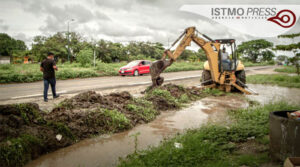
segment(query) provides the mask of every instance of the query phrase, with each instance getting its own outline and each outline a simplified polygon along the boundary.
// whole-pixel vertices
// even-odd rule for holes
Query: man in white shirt
[[[226,70],[230,70],[231,68],[231,62],[229,56],[230,55],[226,52],[226,48],[224,46],[221,54],[221,58],[223,66],[223,69]]]

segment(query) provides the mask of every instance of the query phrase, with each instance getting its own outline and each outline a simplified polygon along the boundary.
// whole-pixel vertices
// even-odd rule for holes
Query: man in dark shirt
[[[43,60],[42,64],[41,62],[40,71],[44,72],[43,73],[44,85],[44,101],[47,102],[48,100],[47,96],[48,92],[49,84],[51,85],[52,95],[53,93],[53,98],[56,98],[60,96],[56,94],[55,85],[56,85],[55,70],[59,70],[58,69],[54,60],[54,54],[50,52],[51,53],[48,53],[47,59]]]

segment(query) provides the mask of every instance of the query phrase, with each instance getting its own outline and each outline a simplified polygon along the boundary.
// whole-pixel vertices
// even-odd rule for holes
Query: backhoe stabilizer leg
[[[232,83],[233,86],[242,92],[248,95],[251,95],[252,93],[241,87],[235,83]]]

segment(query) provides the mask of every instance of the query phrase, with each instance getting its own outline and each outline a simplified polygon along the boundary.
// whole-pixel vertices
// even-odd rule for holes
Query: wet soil
[[[247,107],[247,102],[238,96],[220,96],[218,97],[207,97],[188,105],[188,107],[181,110],[175,111],[162,112],[156,119],[149,123],[139,125],[130,130],[116,134],[95,137],[91,139],[86,139],[69,147],[65,148],[43,156],[38,159],[33,161],[26,165],[28,167],[48,167],[52,166],[63,167],[81,166],[90,167],[95,166],[104,167],[115,166],[118,161],[119,157],[123,157],[134,152],[134,147],[135,147],[133,135],[139,133],[138,138],[138,148],[139,150],[148,148],[150,146],[155,146],[159,145],[161,141],[189,129],[197,128],[203,124],[210,122],[218,122],[223,124],[227,122],[222,117],[226,111],[226,110]],[[215,118],[219,118],[216,121]]]
[[[31,167],[37,167],[64,166],[68,167],[75,166],[114,166],[117,162],[119,157],[123,157],[134,152],[134,139],[132,135],[139,133],[138,140],[138,149],[145,149],[151,146],[156,146],[163,140],[191,128],[196,128],[208,122],[224,124],[230,123],[230,119],[227,117],[226,110],[247,107],[248,105],[243,96],[231,95],[233,96],[207,97],[190,104],[187,108],[177,111],[162,112],[155,120],[147,124],[141,124],[128,131],[122,132],[117,134],[100,136],[90,139],[86,139],[69,147],[65,148],[43,156],[38,159],[31,162],[26,166]],[[259,93],[259,95],[255,95],[245,96],[253,100],[258,101],[263,104],[267,103],[274,100],[286,100],[298,103],[299,101],[299,89],[287,88],[275,86],[263,85],[254,85],[250,84],[249,87]],[[263,149],[260,145],[249,140],[249,141],[243,144],[239,145],[239,149],[240,153],[249,154],[259,152]],[[264,164],[264,166],[275,166],[278,164]]]
[[[37,104],[32,103],[0,105],[0,128],[4,129],[0,134],[0,150],[6,155],[0,157],[1,164],[4,166],[19,166],[31,159],[34,159],[40,155],[75,143],[80,140],[96,135],[119,132],[129,129],[138,124],[142,124],[151,121],[162,111],[179,108],[179,106],[170,104],[168,99],[158,95],[147,93],[146,97],[134,98],[129,92],[111,93],[106,95],[102,95],[93,91],[88,91],[62,101],[49,113],[42,111]],[[172,98],[180,98],[182,94],[204,97],[201,93],[203,90],[195,87],[186,89],[180,86],[169,84],[160,87],[160,90],[166,91],[171,94]],[[22,147],[32,149],[24,149],[25,151],[20,153],[14,163],[11,156],[15,156],[11,153],[12,145],[19,145]],[[206,97],[209,94],[203,93]],[[22,158],[21,162],[17,161]]]

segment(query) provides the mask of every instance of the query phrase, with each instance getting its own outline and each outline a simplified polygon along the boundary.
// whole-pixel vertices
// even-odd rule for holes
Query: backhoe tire
[[[213,84],[211,74],[209,70],[203,70],[202,74],[202,78],[201,82],[203,86],[209,85]],[[212,81],[209,81],[210,80]],[[210,82],[207,82],[208,81]]]
[[[246,75],[244,70],[240,70],[242,71],[236,71],[235,74],[237,79],[243,83],[242,85],[240,82],[237,82],[237,86],[238,85],[243,88],[245,88],[246,80]]]

